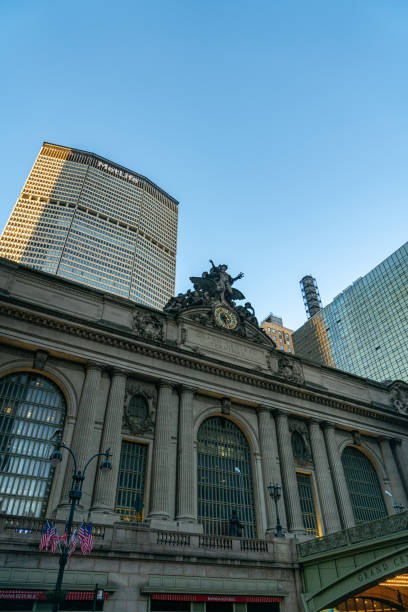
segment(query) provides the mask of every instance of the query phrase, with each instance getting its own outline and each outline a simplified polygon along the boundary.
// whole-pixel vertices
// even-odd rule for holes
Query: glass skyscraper
[[[145,177],[92,153],[48,143],[44,143],[0,239],[0,256],[45,272],[51,273],[161,309],[174,293],[177,239],[178,202]]]
[[[300,328],[294,332],[292,336],[296,355],[355,374],[379,381],[400,379],[408,383],[408,241],[365,276],[358,279],[331,302],[315,314]]]

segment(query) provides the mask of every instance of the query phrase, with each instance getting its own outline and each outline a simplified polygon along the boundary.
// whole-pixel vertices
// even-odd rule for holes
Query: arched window
[[[52,437],[58,429],[63,429],[65,417],[65,401],[63,395],[57,386],[48,379],[33,373],[22,372],[8,375],[0,380],[0,491],[3,499],[0,505],[1,511],[7,514],[41,517],[45,515],[54,470],[49,460],[53,447]]]
[[[141,395],[139,394],[132,397],[129,403],[128,410],[129,416],[135,418],[139,422],[144,421],[148,416],[148,405],[146,399]]]
[[[348,489],[356,523],[373,520],[387,516],[387,513],[381,489],[375,469],[368,458],[356,448],[347,446],[342,453],[342,461]]]
[[[234,510],[243,527],[242,536],[252,538],[256,537],[256,520],[253,491],[250,448],[245,437],[239,428],[229,420],[219,417],[211,417],[203,422],[198,433],[198,519],[204,526],[205,534],[230,535],[230,520]]]

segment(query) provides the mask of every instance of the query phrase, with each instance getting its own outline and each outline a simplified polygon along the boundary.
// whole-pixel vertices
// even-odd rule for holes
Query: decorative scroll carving
[[[145,386],[135,381],[129,381],[127,385],[126,390],[123,418],[123,427],[136,435],[143,435],[154,430],[155,409],[154,408],[156,397],[155,393]],[[136,414],[132,406],[136,403],[138,398],[142,398],[147,409],[143,410],[143,401],[139,409]]]
[[[163,342],[164,338],[163,321],[157,315],[146,313],[135,308],[132,314],[132,328],[135,334],[140,337],[155,341]]]
[[[281,356],[278,361],[278,375],[290,382],[298,383],[303,384],[304,380],[302,369],[300,364],[291,357],[285,356]]]
[[[391,402],[392,406],[397,409],[400,414],[408,415],[408,384],[402,381],[395,381],[390,385]]]

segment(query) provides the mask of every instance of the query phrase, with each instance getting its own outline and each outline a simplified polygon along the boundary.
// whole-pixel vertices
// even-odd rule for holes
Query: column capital
[[[98,362],[90,361],[88,361],[86,365],[86,369],[87,371],[92,370],[98,370],[102,372],[104,370],[105,366],[102,364]]]
[[[328,421],[322,421],[320,424],[323,430],[335,430],[336,428],[336,424],[333,423]]]
[[[195,393],[197,390],[197,388],[191,385],[188,385],[183,383],[177,388],[179,389],[181,393],[189,393],[187,392]]]
[[[314,425],[319,427],[323,425],[323,421],[317,417],[312,417],[308,419],[308,424],[310,428],[313,424]]]
[[[264,404],[259,404],[255,409],[257,413],[257,414],[266,413],[271,413],[272,409]]]
[[[275,417],[284,417],[288,418],[289,417],[289,413],[279,408],[274,408],[271,410],[271,414]]]
[[[398,446],[402,444],[402,439],[400,438],[392,438],[390,441],[391,445],[394,447]]]
[[[110,369],[110,373],[112,377],[124,377],[126,378],[129,374],[130,373],[120,368],[114,366]]]
[[[172,390],[174,387],[174,383],[168,380],[164,379],[160,379],[158,383],[159,390],[162,389],[168,388]]]

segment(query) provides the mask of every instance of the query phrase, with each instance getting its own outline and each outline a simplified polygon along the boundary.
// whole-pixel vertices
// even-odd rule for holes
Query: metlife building
[[[147,178],[92,153],[45,142],[36,160],[0,239],[0,256],[38,270],[54,274],[127,298],[160,310],[174,293],[178,220],[178,202]]]
[[[318,311],[300,328],[292,334],[295,354],[321,364],[331,366],[361,376],[379,381],[392,380],[400,380],[408,382],[408,241],[367,274],[358,279],[341,293],[329,304]]]

